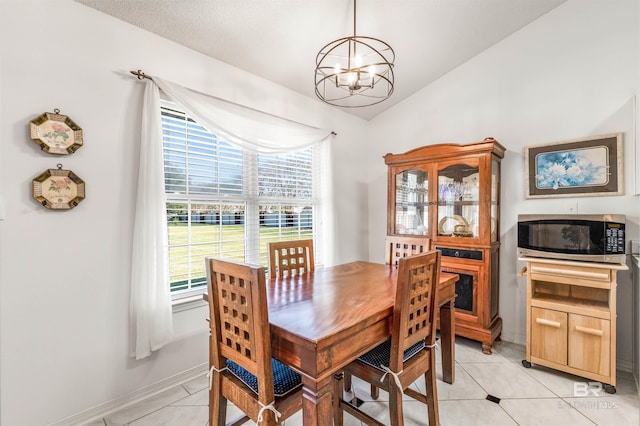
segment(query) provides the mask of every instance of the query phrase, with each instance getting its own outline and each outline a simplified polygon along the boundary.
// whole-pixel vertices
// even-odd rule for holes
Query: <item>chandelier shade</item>
[[[354,36],[344,37],[333,41],[324,46],[316,56],[315,81],[315,91],[318,98],[331,105],[348,108],[370,106],[381,102],[390,97],[394,89],[394,74],[393,69],[395,58],[395,53],[389,44],[376,38],[356,35],[356,1],[354,0]]]

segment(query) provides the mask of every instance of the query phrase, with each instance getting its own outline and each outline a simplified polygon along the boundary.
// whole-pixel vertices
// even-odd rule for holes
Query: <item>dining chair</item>
[[[439,418],[436,383],[436,364],[435,351],[437,295],[440,270],[441,254],[437,250],[399,259],[391,335],[390,339],[361,356],[344,368],[344,374],[357,377],[389,393],[390,426],[403,426],[403,395],[409,396],[426,404],[428,409],[428,425],[433,426],[439,425]],[[344,410],[368,425],[384,425],[382,423],[359,409],[353,402],[344,400],[345,385],[342,375],[336,375],[333,380],[334,416],[334,425],[339,426],[343,424]],[[426,395],[409,387],[421,376],[425,377]]]
[[[269,261],[269,268],[270,278],[290,276],[301,273],[314,271],[314,262],[313,239],[301,240],[273,242],[268,243]]]
[[[429,238],[420,236],[387,236],[385,239],[385,244],[386,252],[385,263],[396,266],[398,265],[398,260],[403,257],[415,255],[429,251],[429,246],[430,242]]]
[[[399,259],[409,256],[411,256],[429,251],[429,246],[430,242],[429,238],[421,236],[387,236],[385,239],[385,263],[389,265],[398,266]],[[379,389],[372,383],[370,391],[371,398],[378,399],[379,395]],[[349,375],[345,375],[345,387],[349,390],[351,387],[351,378]]]
[[[259,425],[277,425],[302,408],[302,388],[300,375],[272,358],[264,268],[207,257],[206,263],[209,311],[210,315],[209,380],[209,426],[225,425],[228,400],[245,413],[226,425],[239,425],[251,419]]]

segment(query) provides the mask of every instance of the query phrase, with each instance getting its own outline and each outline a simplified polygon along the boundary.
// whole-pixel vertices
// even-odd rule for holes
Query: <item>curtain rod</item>
[[[153,81],[153,78],[145,74],[142,70],[138,69],[137,71],[130,71],[131,74],[135,76],[139,80],[148,79],[152,81]],[[253,109],[256,111],[276,117],[283,119],[285,118],[276,116],[272,114],[266,113],[262,111],[257,110]],[[248,108],[248,107],[241,105],[222,99],[216,97],[216,99],[218,99],[235,104],[236,105],[242,106],[246,108]],[[331,135],[336,136],[338,135],[335,131],[331,131]],[[292,120],[285,119],[285,120],[289,121],[293,121]],[[248,109],[252,109],[254,108],[250,108]]]

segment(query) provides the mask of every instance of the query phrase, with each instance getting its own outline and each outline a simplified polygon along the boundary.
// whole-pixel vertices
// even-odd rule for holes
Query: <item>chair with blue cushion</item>
[[[436,365],[435,350],[437,295],[440,270],[440,252],[432,251],[426,253],[400,258],[398,264],[396,292],[390,338],[346,366],[343,371],[345,376],[355,376],[389,393],[390,426],[403,426],[403,394],[411,397],[426,404],[428,409],[428,425],[433,426],[439,425],[439,419],[436,384]],[[342,375],[335,375],[333,387],[334,407],[334,425],[339,426],[343,425],[343,415],[345,410],[365,424],[383,426],[384,424],[364,412],[352,402],[343,399],[345,387]],[[420,376],[424,376],[426,387],[426,394],[422,394],[410,387]]]
[[[260,425],[272,425],[279,424],[302,408],[302,388],[300,375],[272,358],[264,268],[210,258],[206,258],[206,262],[210,324],[209,378],[210,382],[209,397],[209,425],[225,425],[228,400],[245,414],[226,425],[238,425],[250,420]]]
[[[404,257],[411,256],[429,251],[430,239],[424,236],[413,236],[387,236],[385,239],[385,264],[397,267],[400,259]],[[379,390],[375,385],[371,385],[370,395],[372,399],[378,399],[379,395]],[[351,389],[351,377],[345,374],[345,389]]]

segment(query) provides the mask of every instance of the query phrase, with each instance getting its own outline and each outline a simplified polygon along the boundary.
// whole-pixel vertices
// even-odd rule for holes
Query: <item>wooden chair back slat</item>
[[[391,265],[398,266],[398,261],[402,258],[424,253],[429,251],[430,240],[426,237],[416,236],[387,236],[385,240],[385,246],[386,250],[385,263]]]
[[[272,242],[268,244],[269,260],[269,272],[271,278],[281,278],[314,271],[314,261],[313,240],[307,240],[286,241],[276,242]]]
[[[223,369],[227,359],[239,365],[258,378],[259,398],[269,402],[273,401],[273,380],[271,362],[271,353],[265,278],[264,268],[224,261],[219,259],[207,258],[208,289],[212,335],[211,350],[214,355],[212,362],[217,369]]]
[[[435,314],[438,295],[441,255],[438,250],[415,255],[398,256],[397,281],[390,340],[373,349],[345,366],[343,376],[334,375],[333,391],[334,407],[334,424],[343,425],[343,414],[345,410],[365,424],[373,426],[383,424],[357,407],[354,400],[348,401],[344,399],[344,395],[348,395],[352,388],[352,375],[371,384],[372,399],[377,399],[378,388],[387,391],[389,400],[389,415],[384,424],[399,426],[404,425],[403,402],[404,395],[408,396],[427,404],[429,425],[439,425],[439,413],[437,393],[435,351],[436,321]],[[422,393],[410,387],[420,376],[424,376],[426,392]],[[404,351],[410,348],[414,351],[404,362]],[[388,240],[389,255],[394,242]]]
[[[396,297],[392,329],[392,338],[391,369],[395,371],[402,370],[404,350],[423,339],[427,345],[433,345],[436,337],[436,312],[437,292],[439,280],[441,255],[437,250],[399,259],[397,280]]]

